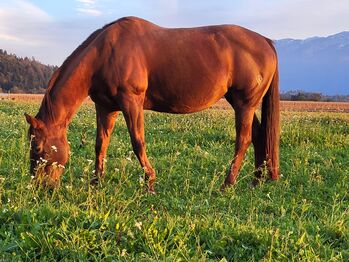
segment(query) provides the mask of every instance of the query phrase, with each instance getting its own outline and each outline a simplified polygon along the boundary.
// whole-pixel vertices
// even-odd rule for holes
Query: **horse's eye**
[[[35,146],[34,148],[33,146],[33,151],[35,154],[39,154],[42,153],[43,149],[41,146]]]

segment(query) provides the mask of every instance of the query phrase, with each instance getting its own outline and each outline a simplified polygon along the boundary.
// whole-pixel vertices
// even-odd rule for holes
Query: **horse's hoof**
[[[223,183],[221,187],[220,186],[220,191],[222,192],[226,192],[224,191],[233,185],[231,184],[229,184]]]
[[[156,195],[156,194],[155,190],[149,190],[148,188],[148,192],[147,190],[148,194],[152,195]]]

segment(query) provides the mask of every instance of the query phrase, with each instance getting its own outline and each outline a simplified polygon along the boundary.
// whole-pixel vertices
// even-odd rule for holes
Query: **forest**
[[[0,49],[0,91],[7,93],[44,93],[47,86],[48,81],[53,73],[58,67],[57,66],[45,65],[35,60],[35,58],[27,58],[29,57],[22,58],[17,56],[13,54],[10,54],[5,50]]]

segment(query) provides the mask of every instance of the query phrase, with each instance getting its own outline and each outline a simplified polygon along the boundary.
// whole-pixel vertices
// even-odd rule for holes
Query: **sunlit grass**
[[[142,171],[133,153],[123,116],[119,115],[108,153],[106,178],[98,188],[88,186],[94,167],[95,116],[92,105],[84,105],[69,128],[68,138],[73,152],[59,189],[53,191],[37,190],[28,172],[29,166],[27,127],[23,113],[36,114],[38,104],[0,102],[0,260],[61,260],[108,260],[139,261],[160,260],[199,261],[224,259],[238,261],[270,260],[349,261],[349,198],[348,194],[349,176],[349,114],[323,113],[282,113],[281,163],[282,180],[275,183],[265,183],[257,189],[251,189],[249,185],[253,177],[253,148],[249,149],[236,186],[223,193],[219,191],[232,158],[235,135],[233,113],[228,110],[211,110],[191,115],[172,115],[146,112],[146,135],[148,156],[157,172],[156,195],[148,195],[143,187]]]

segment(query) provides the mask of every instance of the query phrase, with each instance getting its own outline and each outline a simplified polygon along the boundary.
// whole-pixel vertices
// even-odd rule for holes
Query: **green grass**
[[[71,143],[72,155],[59,189],[53,191],[37,190],[32,184],[28,173],[29,165],[27,127],[23,113],[36,114],[39,105],[10,102],[0,102],[0,260],[50,261],[55,260],[188,261],[285,261],[289,260],[322,261],[349,261],[349,114],[323,113],[282,113],[281,161],[281,181],[266,183],[255,189],[249,187],[253,174],[253,148],[249,149],[236,185],[222,194],[219,190],[232,159],[235,136],[233,113],[229,111],[212,110],[190,115],[172,115],[146,112],[146,135],[148,156],[157,172],[156,195],[150,195],[145,192],[142,179],[142,171],[132,151],[124,119],[119,116],[108,153],[107,176],[100,187],[89,187],[89,179],[92,175],[94,155],[95,115],[92,105],[84,105],[69,128],[68,138]],[[86,137],[86,144],[81,144],[81,137]]]

